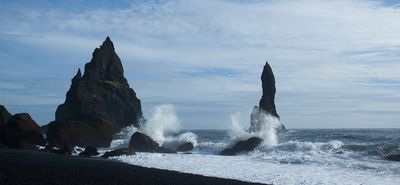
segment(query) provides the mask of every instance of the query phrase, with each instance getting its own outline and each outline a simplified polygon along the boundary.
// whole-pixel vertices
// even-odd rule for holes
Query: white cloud
[[[374,79],[383,79],[388,81],[400,79],[400,8],[385,6],[379,1],[346,0],[332,1],[311,0],[305,1],[261,1],[245,3],[229,1],[170,1],[163,3],[134,2],[129,6],[110,9],[91,9],[77,13],[61,9],[17,9],[20,15],[2,15],[0,19],[5,26],[0,29],[2,37],[9,38],[15,42],[27,44],[33,50],[37,47],[44,48],[54,57],[61,53],[69,56],[51,64],[58,65],[67,62],[71,69],[88,61],[94,48],[99,45],[106,35],[110,35],[124,64],[127,78],[138,94],[145,106],[159,103],[214,102],[209,109],[221,110],[219,115],[212,115],[204,109],[185,106],[188,110],[182,114],[183,120],[192,120],[186,127],[218,127],[227,120],[226,115],[237,111],[246,112],[258,101],[261,89],[259,77],[265,60],[269,60],[275,72],[278,87],[277,102],[278,110],[288,127],[346,127],[340,123],[347,119],[351,127],[361,127],[368,120],[383,116],[383,123],[368,123],[368,126],[379,127],[397,126],[393,114],[390,110],[399,110],[400,106],[399,85],[395,83],[388,86]],[[213,68],[238,72],[231,75],[208,74],[203,70]],[[69,83],[70,75],[64,72],[57,83]],[[63,94],[67,85],[54,89],[56,94]],[[208,115],[213,118],[205,123],[203,117]],[[204,75],[198,76],[189,74],[203,71]],[[387,112],[373,114],[379,110]]]

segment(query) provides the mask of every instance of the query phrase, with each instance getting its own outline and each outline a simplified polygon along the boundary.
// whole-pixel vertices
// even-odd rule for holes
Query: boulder
[[[395,154],[394,155],[390,155],[383,157],[387,160],[394,161],[400,161],[400,154]]]
[[[186,142],[178,146],[179,147],[175,150],[178,152],[185,152],[193,150],[194,146],[191,142]]]
[[[113,130],[111,122],[103,118],[98,116],[86,115],[75,116],[76,120],[69,120],[55,121],[51,122],[48,126],[47,139],[50,145],[53,145],[60,148],[66,145],[70,148],[74,146],[87,147],[109,147],[111,143],[112,139]]]
[[[252,137],[244,141],[240,141],[233,145],[232,147],[224,149],[225,150],[221,151],[219,155],[235,155],[238,153],[242,152],[246,152],[254,150],[262,141],[262,139],[257,137]]]
[[[86,147],[84,151],[79,154],[79,156],[83,156],[88,157],[95,156],[99,155],[99,151],[98,153],[97,148],[93,147]]]
[[[107,152],[105,152],[105,154],[101,157],[107,158],[116,156],[127,155],[134,155],[136,154],[134,149],[129,147],[127,148],[122,148]]]
[[[142,152],[147,152],[166,153],[175,153],[174,151],[167,149],[163,147],[160,147],[158,143],[148,136],[142,133],[138,132],[135,132],[131,137],[129,147],[133,148],[135,151]]]
[[[2,138],[3,144],[11,148],[28,149],[33,149],[37,148],[36,145],[45,146],[45,140],[41,132],[39,125],[31,118],[29,114],[25,113],[19,113],[21,114],[16,114],[10,117],[7,122],[5,126],[3,126],[3,136]]]
[[[93,57],[90,62],[86,64],[84,73],[82,76],[80,69],[78,71],[71,81],[72,82],[70,88],[67,93],[65,101],[63,104],[59,105],[56,111],[56,121],[71,120],[79,121],[78,118],[81,114],[95,115],[99,116],[107,120],[111,121],[113,129],[113,133],[116,133],[127,126],[132,125],[137,126],[142,117],[141,102],[136,96],[135,92],[129,85],[124,75],[123,67],[120,59],[116,53],[114,45],[108,36],[100,47],[95,49],[93,53]]]

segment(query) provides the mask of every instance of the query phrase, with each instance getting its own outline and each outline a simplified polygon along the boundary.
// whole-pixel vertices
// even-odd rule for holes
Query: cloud
[[[142,101],[146,113],[156,104],[167,103],[177,104],[178,116],[189,121],[181,123],[188,128],[227,128],[230,113],[243,112],[244,120],[248,119],[247,114],[261,95],[260,76],[263,64],[268,60],[275,72],[278,90],[277,99],[278,112],[288,127],[399,127],[397,110],[400,106],[399,84],[400,70],[400,8],[391,1],[372,1],[350,0],[328,1],[311,0],[291,1],[227,1],[141,1],[114,3],[103,1],[95,6],[89,1],[83,1],[83,5],[70,5],[62,0],[65,8],[49,1],[40,6],[29,3],[20,4],[8,2],[1,8],[0,19],[3,25],[0,29],[0,55],[3,60],[0,81],[15,84],[33,92],[25,93],[18,89],[0,89],[1,97],[10,97],[2,101],[9,105],[20,104],[19,97],[27,96],[25,104],[61,104],[71,78],[77,69],[89,61],[94,47],[100,45],[105,36],[111,36],[125,68],[125,74]],[[54,94],[51,98],[38,96],[47,93]],[[368,122],[380,118],[381,122]]]

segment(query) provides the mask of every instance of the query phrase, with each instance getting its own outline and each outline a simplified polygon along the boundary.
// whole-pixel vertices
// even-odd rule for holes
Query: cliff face
[[[82,115],[88,115],[99,116],[112,122],[113,131],[117,133],[120,129],[129,125],[133,125],[137,126],[139,121],[142,117],[141,102],[136,96],[135,92],[129,85],[125,77],[121,61],[116,52],[113,44],[108,36],[100,47],[95,49],[93,53],[93,57],[91,61],[85,65],[85,70],[83,76],[80,70],[78,70],[77,74],[73,77],[71,86],[66,95],[66,99],[64,103],[58,106],[56,113],[56,121],[67,120],[76,120]]]

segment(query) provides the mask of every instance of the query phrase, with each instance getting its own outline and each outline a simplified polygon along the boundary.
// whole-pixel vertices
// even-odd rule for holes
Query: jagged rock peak
[[[103,80],[111,80],[126,81],[124,77],[124,72],[122,64],[120,59],[116,53],[115,52],[114,44],[113,43],[109,37],[106,38],[106,39],[100,47],[101,48],[96,48],[93,53],[93,57],[91,61],[85,65],[85,74],[88,73],[96,73],[94,74],[90,74],[91,76],[95,76]]]
[[[113,124],[114,133],[118,131],[122,128],[132,124],[136,126],[142,117],[142,113],[140,100],[136,97],[136,93],[129,85],[124,75],[123,67],[120,59],[114,50],[114,46],[110,38],[108,36],[100,47],[95,49],[91,61],[86,64],[83,76],[79,68],[77,74],[73,77],[71,87],[67,93],[65,102],[59,106],[56,112],[56,121],[69,120],[80,121],[75,119],[82,115],[99,116],[114,123]]]

